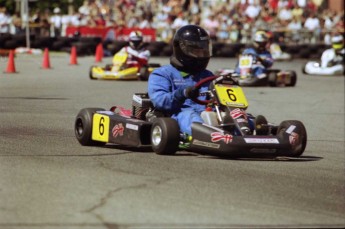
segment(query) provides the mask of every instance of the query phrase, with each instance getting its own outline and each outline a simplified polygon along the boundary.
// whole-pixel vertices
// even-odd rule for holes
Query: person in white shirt
[[[11,17],[6,13],[6,9],[7,8],[3,7],[1,8],[0,9],[0,33],[9,33],[10,31]]]
[[[61,12],[60,8],[56,7],[53,11],[54,15],[50,17],[51,31],[52,32],[54,37],[60,37],[61,35],[62,23],[62,19]]]

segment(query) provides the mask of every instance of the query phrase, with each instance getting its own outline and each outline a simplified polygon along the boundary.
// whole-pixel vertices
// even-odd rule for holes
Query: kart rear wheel
[[[295,71],[289,71],[290,77],[290,83],[285,86],[287,86],[292,87],[296,85],[297,79],[297,75]]]
[[[278,86],[277,85],[277,72],[274,71],[270,71],[268,74],[268,82],[269,86],[274,87]]]
[[[92,140],[92,126],[93,114],[97,111],[105,111],[105,109],[101,108],[85,108],[81,110],[80,111],[76,117],[75,122],[75,127],[74,125],[75,131],[75,135],[80,144],[86,146],[101,146],[106,144],[105,142],[101,142]]]
[[[153,151],[157,154],[162,155],[171,155],[175,154],[178,149],[178,147],[180,139],[180,132],[179,127],[177,121],[171,118],[157,118],[154,122],[151,129],[151,143]]]
[[[147,81],[149,77],[149,71],[148,67],[144,66],[145,67],[141,67],[139,71],[139,79],[143,81]]]
[[[304,63],[302,67],[302,73],[304,74],[308,74],[306,71],[306,64],[308,63]]]
[[[94,80],[98,78],[93,77],[92,69],[96,66],[91,66],[89,71],[89,75],[90,79]]]
[[[297,120],[286,120],[288,121],[283,121],[279,126],[277,131],[277,135],[284,138],[287,138],[291,145],[291,150],[288,152],[283,152],[284,155],[294,157],[298,157],[302,155],[306,147],[307,141],[307,134],[306,129],[303,123]]]

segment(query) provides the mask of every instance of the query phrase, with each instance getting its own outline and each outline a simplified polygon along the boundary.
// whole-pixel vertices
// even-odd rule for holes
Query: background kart
[[[201,117],[211,117],[208,119],[204,119],[205,123],[192,123],[192,138],[186,138],[180,131],[176,120],[165,116],[160,112],[155,110],[146,94],[133,94],[132,111],[113,107],[109,110],[98,108],[85,108],[79,112],[75,120],[75,134],[80,144],[87,146],[102,145],[110,143],[138,147],[150,146],[156,154],[169,155],[174,154],[182,147],[197,153],[222,156],[237,156],[247,154],[261,154],[282,155],[296,157],[300,156],[304,152],[307,141],[307,135],[306,130],[302,122],[295,120],[282,121],[279,126],[268,122],[264,116],[260,115],[256,117],[245,113],[248,103],[241,88],[232,78],[213,76],[199,82],[196,86],[200,88],[202,84],[212,81],[209,92],[210,100],[202,101],[195,98],[195,102],[212,106],[213,111],[204,111]],[[212,122],[212,117],[218,118],[216,122]]]
[[[291,61],[292,59],[292,55],[289,53],[282,51],[282,50],[279,44],[275,43],[272,43],[270,46],[270,50],[272,57],[275,61]]]
[[[253,75],[253,70],[256,66],[261,64],[256,61],[254,55],[242,55],[239,57],[239,61],[238,65],[240,69],[240,74],[235,74],[235,69],[221,69],[216,71],[216,75],[221,75],[232,74],[237,81],[240,86],[262,86],[283,87],[285,86],[290,87],[295,86],[297,79],[297,75],[295,71],[285,71],[277,69],[266,69],[267,74],[256,76]]]
[[[295,71],[285,71],[277,69],[268,69],[267,71],[268,73],[266,77],[261,78],[255,77],[251,74],[243,76],[238,75],[234,75],[234,79],[236,79],[237,80],[239,85],[242,86],[253,86],[251,87],[260,86],[282,87],[292,87],[296,85],[297,79],[297,75]],[[233,74],[235,70],[233,69],[219,69],[215,74],[219,76],[224,75],[231,73]]]
[[[328,67],[322,67],[320,62],[314,61],[309,61],[303,66],[302,71],[304,74],[315,75],[328,76],[343,75],[344,77],[345,73],[345,70],[344,65],[342,65],[340,64]]]
[[[150,63],[147,64],[138,62],[138,64],[134,66],[127,66],[126,63],[128,57],[128,53],[118,53],[114,55],[113,64],[107,64],[105,67],[93,66],[90,67],[89,75],[90,79],[95,79],[118,80],[138,80],[138,79],[146,81],[151,73],[155,68],[160,67],[160,64]]]

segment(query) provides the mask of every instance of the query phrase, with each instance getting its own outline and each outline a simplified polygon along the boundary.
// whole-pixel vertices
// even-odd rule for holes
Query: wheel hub
[[[152,143],[152,144],[157,145],[159,145],[162,139],[162,130],[159,126],[155,126],[152,132],[152,137],[151,135]]]

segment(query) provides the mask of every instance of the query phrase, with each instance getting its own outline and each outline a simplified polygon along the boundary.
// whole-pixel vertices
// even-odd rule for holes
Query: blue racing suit
[[[201,112],[205,110],[205,105],[201,105],[194,102],[190,99],[186,99],[185,90],[188,86],[193,86],[202,79],[214,75],[211,71],[205,70],[195,75],[191,75],[180,71],[170,64],[156,69],[151,73],[148,82],[148,93],[152,103],[156,109],[163,112],[164,114],[173,118],[178,122],[181,132],[191,135],[191,124],[194,122],[202,123]],[[205,83],[199,90],[200,93],[207,91],[209,84]],[[201,100],[205,100],[207,96],[203,95],[197,98]]]
[[[256,77],[260,75],[261,74],[265,74],[267,73],[267,69],[271,67],[272,66],[274,61],[272,56],[270,52],[266,50],[263,51],[259,53],[255,48],[251,47],[244,49],[244,52],[243,50],[242,55],[251,55],[253,56],[252,75]],[[235,72],[239,74],[240,74],[240,69],[237,62]]]

